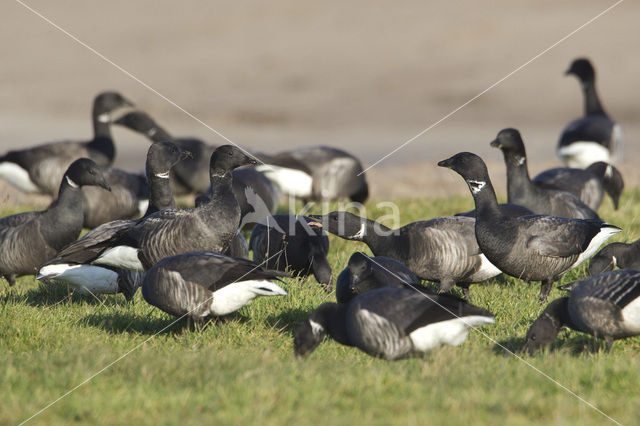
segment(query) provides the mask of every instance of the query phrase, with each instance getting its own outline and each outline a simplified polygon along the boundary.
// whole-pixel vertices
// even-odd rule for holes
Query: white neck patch
[[[157,132],[157,130],[155,127],[148,130],[147,134],[149,137],[153,137]]]
[[[477,194],[479,192],[485,187],[486,183],[485,181],[468,180],[467,182],[473,194]]]
[[[365,223],[362,223],[360,228],[358,232],[351,237],[353,239],[362,239],[365,233],[365,227],[366,229]]]
[[[612,166],[611,165],[607,165],[604,176],[608,178],[611,178],[613,174]]]
[[[97,120],[102,123],[107,123],[111,121],[111,117],[110,113],[103,113],[98,115]]]
[[[520,166],[524,164],[527,158],[523,157],[516,156],[515,158],[518,165]]]
[[[312,332],[315,337],[319,336],[320,334],[324,332],[324,327],[310,319],[309,318],[309,323],[311,326]]]
[[[65,176],[67,183],[73,188],[77,188],[80,186],[75,182],[67,176]]]
[[[170,173],[168,170],[167,172],[157,173],[155,175],[156,177],[164,179],[169,179],[170,175]]]

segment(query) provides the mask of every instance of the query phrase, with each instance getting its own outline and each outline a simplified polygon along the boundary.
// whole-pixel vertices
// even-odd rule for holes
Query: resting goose
[[[549,304],[527,332],[525,348],[532,354],[537,350],[549,346],[555,339],[562,326],[566,326],[571,329],[589,334],[605,340],[607,352],[611,349],[614,340],[640,335],[640,270],[624,269],[616,271],[603,273],[571,283],[570,296],[558,298]]]
[[[619,199],[624,187],[623,179],[619,170],[612,165],[602,162],[595,162],[585,169],[573,168],[556,168],[544,171],[533,178],[532,182],[542,188],[554,189],[572,193],[593,210],[596,211],[601,204],[605,190],[611,198],[615,209],[618,210]]]
[[[313,146],[280,153],[273,155],[260,155],[267,164],[256,167],[277,185],[283,193],[305,200],[334,200],[342,198],[348,198],[355,202],[364,203],[368,197],[368,187],[361,162],[352,155],[340,149],[324,146]]]
[[[594,163],[600,161],[608,163],[612,163],[620,157],[622,151],[623,135],[620,126],[609,117],[603,108],[597,94],[595,84],[595,71],[589,60],[584,58],[575,59],[565,74],[569,75],[575,75],[580,81],[584,97],[584,116],[569,123],[563,131],[558,142],[557,153],[560,158],[568,167],[585,168]]]
[[[589,268],[589,274],[593,276],[603,272],[614,270],[617,267],[623,269],[640,269],[640,239],[628,244],[619,242],[611,243],[601,249],[591,260]]]
[[[495,140],[491,142],[491,146],[498,148],[503,152],[507,170],[507,182],[508,202],[517,204],[528,208],[537,214],[546,214],[570,218],[587,219],[593,219],[598,218],[597,214],[574,195],[568,192],[541,188],[533,183],[530,179],[527,166],[525,147],[519,132],[514,129],[505,129],[499,132]]]
[[[179,317],[186,316],[200,328],[206,320],[213,316],[227,315],[247,305],[257,296],[270,296],[287,295],[286,291],[271,281],[289,275],[285,273],[266,269],[248,260],[233,258],[211,252],[192,252],[165,258],[157,263],[147,272],[142,285],[142,293],[145,300],[150,304],[171,315]]]
[[[141,283],[142,275],[118,268],[93,265],[89,265],[103,250],[100,244],[112,238],[118,233],[135,226],[136,221],[130,220],[118,220],[103,224],[95,228],[78,240],[73,242],[57,253],[55,257],[40,267],[37,279],[49,280],[68,284],[82,294],[110,294],[121,292],[130,300]],[[179,149],[176,145],[170,142],[159,142],[151,145],[147,153],[146,168],[147,179],[149,183],[149,201],[145,217],[158,211],[170,208],[176,208],[168,177],[172,167],[183,159],[189,157],[190,153]]]
[[[326,333],[340,344],[356,347],[369,355],[393,360],[407,357],[420,352],[426,352],[445,344],[455,346],[462,344],[466,339],[471,328],[495,322],[493,315],[485,309],[471,305],[461,299],[448,295],[431,295],[419,293],[412,289],[392,288],[387,287],[367,292],[356,297],[346,304],[324,303],[311,313],[308,319],[297,327],[294,337],[294,352],[296,356],[304,356],[312,352],[322,341]]]
[[[247,164],[256,164],[255,160],[247,156],[239,149],[231,145],[223,145],[216,149],[210,158],[210,179],[212,194],[207,201],[197,207],[188,209],[169,209],[160,211],[140,220],[132,227],[118,232],[110,239],[99,244],[105,250],[92,263],[136,270],[147,270],[162,258],[191,251],[204,251],[225,252],[236,234],[240,221],[240,209],[232,189],[232,169]]]
[[[250,235],[250,247],[253,252],[253,260],[257,263],[262,264],[266,267],[283,271],[292,271],[295,275],[306,276],[312,273],[319,284],[327,291],[331,291],[332,281],[332,271],[326,257],[329,250],[329,241],[320,224],[307,217],[281,214],[269,217],[262,222],[255,225]]]
[[[500,274],[500,270],[493,266],[482,253],[476,241],[474,231],[475,219],[463,216],[441,217],[429,220],[410,223],[398,229],[393,230],[377,222],[343,211],[336,211],[323,216],[309,215],[313,218],[322,222],[323,226],[328,232],[349,240],[361,241],[368,245],[375,256],[386,256],[403,263],[420,279],[440,282],[440,291],[449,291],[455,284],[465,289],[470,284],[487,280]]]
[[[356,296],[365,292],[385,287],[406,288],[410,288],[421,291],[426,291],[421,282],[405,265],[393,259],[383,256],[370,257],[361,252],[355,252],[350,256],[347,267],[339,274],[336,283],[336,298],[338,303],[347,303]]]
[[[545,215],[522,216],[514,218],[505,216],[500,213],[495,193],[484,162],[475,154],[463,152],[438,163],[439,166],[450,168],[462,176],[469,187],[475,203],[477,212],[475,226],[475,235],[480,248],[489,261],[506,274],[528,281],[541,281],[540,301],[545,301],[553,283],[564,273],[574,268],[595,253],[602,243],[614,234],[621,232],[619,228],[599,220],[584,220]]]
[[[58,186],[65,172],[73,161],[82,157],[90,158],[100,167],[105,168],[111,165],[115,155],[115,148],[110,131],[111,113],[120,107],[134,105],[117,92],[102,92],[94,99],[92,116],[93,120],[94,136],[92,140],[84,142],[67,141],[63,142],[54,142],[20,150],[10,151],[0,158],[0,176],[23,191],[48,194],[53,196],[57,194]]]
[[[82,210],[82,195],[80,188],[85,185],[94,185],[109,189],[99,166],[90,159],[82,158],[73,162],[64,174],[60,183],[59,197],[44,211],[30,212],[13,215],[0,219],[0,276],[4,277],[12,287],[15,283],[15,278],[19,276],[35,274],[39,265],[55,255],[57,251],[76,239],[82,230],[83,215]]]

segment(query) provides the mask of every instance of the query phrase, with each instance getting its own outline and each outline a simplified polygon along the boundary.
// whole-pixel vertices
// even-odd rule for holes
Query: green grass
[[[90,423],[95,424],[250,424],[352,424],[357,423],[386,424],[603,424],[606,418],[525,363],[535,367],[625,425],[635,423],[640,415],[640,338],[616,342],[611,353],[604,353],[604,344],[579,333],[564,331],[550,350],[532,357],[518,352],[528,327],[544,307],[537,302],[538,284],[529,285],[513,278],[501,278],[472,287],[470,301],[495,313],[497,323],[473,332],[461,347],[444,347],[419,358],[390,362],[374,358],[326,339],[306,360],[293,359],[292,332],[309,310],[323,302],[334,300],[334,293],[326,295],[313,279],[285,280],[289,297],[263,298],[227,318],[209,324],[201,333],[189,330],[183,320],[171,326],[174,319],[145,303],[138,291],[133,303],[126,303],[121,295],[96,298],[68,297],[66,289],[41,285],[31,277],[22,277],[14,288],[0,287],[0,425],[23,421],[132,349],[138,348],[36,417],[34,424]],[[473,208],[470,197],[453,197],[445,200],[399,200],[402,224]],[[606,199],[600,215],[625,229],[613,240],[626,241],[640,237],[640,191],[627,191],[617,213]],[[331,237],[330,261],[336,276],[353,251],[364,249],[364,245]],[[585,275],[584,265],[565,275],[562,284]],[[390,212],[370,202],[367,206],[371,217]],[[500,345],[517,352],[522,360],[508,354]],[[554,288],[549,299],[561,296]],[[3,210],[2,215],[16,212]]]

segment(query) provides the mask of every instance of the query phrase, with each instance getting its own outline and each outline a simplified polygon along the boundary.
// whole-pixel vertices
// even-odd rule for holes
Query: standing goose
[[[50,204],[46,210],[42,211],[22,213],[0,219],[0,274],[13,286],[17,276],[35,274],[39,265],[51,258],[59,250],[77,238],[81,231],[83,218],[81,185],[94,185],[109,189],[100,168],[90,159],[83,158],[75,161],[71,164],[62,178],[58,198]]]
[[[426,352],[445,344],[455,346],[462,344],[467,339],[470,328],[495,322],[493,315],[485,309],[471,305],[458,298],[448,295],[430,295],[417,292],[411,289],[393,288],[382,288],[361,294],[345,304],[325,303],[312,312],[307,320],[297,327],[294,337],[294,352],[296,356],[304,356],[312,352],[321,342],[326,334],[342,345],[354,346],[372,356],[393,359],[405,358],[419,352]]]
[[[347,303],[356,296],[365,292],[385,287],[406,288],[416,289],[422,291],[426,291],[421,282],[405,265],[393,259],[384,256],[370,257],[362,252],[356,252],[351,255],[346,268],[339,275],[336,282],[336,298],[338,303]]]
[[[565,74],[569,75],[574,74],[580,81],[584,97],[584,116],[569,123],[563,131],[558,142],[557,153],[560,158],[568,167],[585,168],[597,161],[612,163],[621,156],[623,136],[620,126],[609,118],[601,104],[596,91],[595,82],[595,71],[589,60],[584,58],[574,60]]]
[[[623,269],[640,269],[640,239],[628,244],[619,242],[609,244],[600,250],[591,260],[588,273],[592,276],[608,271],[612,271],[617,267]]]
[[[492,263],[505,273],[527,281],[541,281],[540,301],[545,301],[553,283],[564,273],[574,268],[595,253],[602,243],[614,234],[621,232],[619,228],[599,220],[585,220],[543,215],[522,216],[514,218],[505,216],[500,213],[495,193],[484,162],[475,154],[463,152],[438,163],[439,166],[450,168],[461,175],[470,188],[476,207],[475,236],[482,252]]]
[[[212,193],[208,200],[193,209],[169,209],[157,212],[138,221],[134,226],[118,232],[110,239],[99,244],[103,251],[93,263],[135,270],[147,270],[162,258],[191,251],[206,251],[223,252],[229,248],[232,239],[236,234],[240,221],[240,209],[232,189],[232,169],[247,164],[256,164],[255,160],[244,154],[240,149],[230,145],[223,145],[216,149],[210,158],[210,181]]]
[[[12,184],[25,192],[38,192],[56,196],[59,183],[70,164],[78,158],[85,157],[92,159],[99,166],[105,168],[112,164],[115,154],[115,148],[110,131],[111,113],[119,107],[134,105],[117,92],[103,92],[94,99],[92,116],[93,120],[94,136],[92,140],[84,142],[69,141],[49,143],[21,150],[11,151],[0,157],[0,175]]]
[[[500,274],[500,270],[493,266],[482,253],[476,241],[474,231],[475,219],[462,216],[434,218],[430,220],[414,222],[393,230],[377,222],[343,211],[336,211],[323,216],[310,215],[315,219],[320,220],[327,231],[348,240],[362,241],[367,244],[375,256],[386,256],[403,263],[421,279],[440,282],[440,291],[450,291],[455,284],[465,289],[469,284],[484,281]]]
[[[361,163],[356,157],[342,150],[325,146],[313,146],[280,153],[273,155],[263,155],[266,165],[256,167],[276,184],[283,193],[305,200],[334,200],[342,198],[348,198],[355,202],[364,203],[368,197],[368,187]]]
[[[107,294],[122,292],[130,300],[141,283],[141,276],[130,271],[112,267],[89,265],[103,250],[100,244],[114,237],[117,233],[135,226],[136,221],[130,220],[118,220],[102,224],[95,228],[57,253],[55,257],[40,267],[37,279],[44,279],[68,284],[80,293]],[[190,153],[179,149],[176,145],[170,142],[159,142],[151,145],[147,153],[146,168],[147,180],[149,184],[149,201],[145,217],[158,211],[176,207],[169,182],[169,174],[172,167],[183,159],[189,157]]]
[[[286,291],[270,281],[282,277],[289,277],[286,273],[266,269],[248,260],[233,258],[211,252],[192,252],[166,258],[154,265],[145,276],[142,286],[143,297],[148,303],[171,315],[180,317],[185,315],[195,323],[199,329],[209,317],[229,314],[248,304],[257,296],[270,296],[287,295]]]
[[[329,250],[329,241],[320,224],[307,217],[281,214],[269,217],[261,223],[255,225],[250,235],[250,247],[253,252],[253,260],[267,267],[283,271],[290,271],[301,276],[307,276],[312,272],[317,282],[327,291],[331,291],[332,281],[332,270],[326,257]]]
[[[597,214],[574,195],[568,192],[541,188],[531,181],[528,173],[525,148],[519,132],[514,129],[504,129],[498,133],[497,137],[490,146],[499,148],[503,153],[507,171],[507,180],[508,202],[518,204],[528,208],[537,214],[545,214],[570,218],[585,219],[593,219],[598,218]]]
[[[589,334],[605,340],[607,352],[611,349],[614,340],[640,335],[640,270],[624,269],[616,271],[603,273],[572,283],[569,297],[561,297],[551,302],[533,324],[527,333],[525,347],[532,355],[536,350],[549,346],[555,339],[562,326],[566,326],[571,329]]]
[[[605,191],[611,198],[615,208],[617,211],[619,204],[619,199],[624,187],[623,179],[619,170],[612,165],[602,162],[595,162],[585,169],[573,168],[556,168],[544,171],[533,178],[533,182],[541,188],[554,189],[572,193],[593,210],[595,211],[600,207]]]

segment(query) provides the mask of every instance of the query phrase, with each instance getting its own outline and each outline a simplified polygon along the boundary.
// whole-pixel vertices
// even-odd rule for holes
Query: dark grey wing
[[[593,237],[600,232],[603,222],[599,220],[574,220],[555,216],[536,215],[517,218],[520,235],[526,242],[526,247],[535,251],[540,255],[550,257],[567,257],[580,254],[588,247]]]
[[[534,214],[531,210],[523,206],[517,204],[511,203],[503,203],[498,206],[501,214],[505,216],[512,217],[516,217],[530,215]],[[455,216],[464,216],[468,217],[475,218],[476,211],[475,209],[470,211],[456,214]]]
[[[390,286],[405,286],[409,285],[414,286],[421,286],[421,282],[416,275],[412,272],[402,263],[394,259],[382,256],[370,258],[372,270],[378,281],[386,283]]]
[[[603,273],[583,280],[572,290],[571,295],[572,298],[592,297],[609,301],[616,305],[622,309],[640,296],[640,270],[624,269],[615,271]]]
[[[565,191],[548,190],[551,209],[551,215],[569,218],[584,219],[597,219],[598,217],[597,213],[591,209],[581,201],[574,195]]]
[[[40,231],[40,223],[37,219],[32,217],[30,220],[11,226],[7,226],[0,228],[0,272],[10,274],[24,275],[27,274],[35,274],[38,266],[55,254],[56,250],[49,245]]]
[[[574,142],[587,141],[591,141],[596,142],[610,149],[610,145],[612,138],[612,134],[614,123],[610,118],[604,115],[589,115],[575,120],[567,125],[560,138],[559,145],[560,147],[568,145]]]
[[[42,212],[33,212],[26,212],[0,218],[0,236],[4,229],[21,225],[30,221],[38,217]]]
[[[269,260],[267,264],[269,266],[277,264],[279,257],[274,255],[283,250],[283,234],[278,231],[277,230],[259,223],[254,226],[250,236],[250,248],[253,252],[253,258],[255,262],[259,263],[263,262],[272,256],[276,256],[274,258]]]

